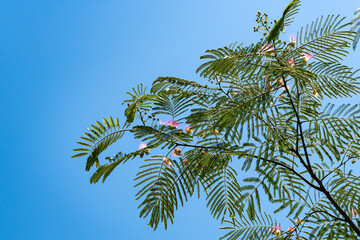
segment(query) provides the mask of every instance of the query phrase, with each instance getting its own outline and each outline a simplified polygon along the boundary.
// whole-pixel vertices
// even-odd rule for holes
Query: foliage
[[[360,208],[360,179],[347,166],[355,163],[360,156],[360,109],[358,105],[325,103],[335,98],[353,97],[360,92],[357,70],[342,64],[355,35],[343,18],[333,15],[319,18],[300,30],[289,42],[280,40],[280,34],[292,21],[300,6],[300,1],[294,0],[289,3],[280,19],[269,23],[267,14],[257,13],[258,26],[253,29],[263,35],[259,42],[245,46],[241,43],[207,51],[201,59],[206,60],[197,70],[201,76],[209,80],[209,85],[172,77],[160,77],[154,81],[150,91],[141,85],[133,89],[125,111],[126,121],[122,128],[117,120],[110,117],[93,125],[78,144],[76,157],[87,156],[86,170],[97,168],[89,181],[96,184],[101,178],[105,180],[118,165],[134,158],[148,156],[154,148],[164,151],[162,155],[152,155],[144,161],[135,179],[141,217],[149,219],[149,225],[155,230],[162,222],[165,228],[174,221],[175,210],[195,194],[204,193],[212,216],[222,222],[227,233],[221,239],[358,239],[360,235],[358,212]],[[99,155],[123,136],[125,132],[133,133],[134,138],[143,140],[138,150],[125,154],[120,152],[112,157],[104,157],[109,162],[100,164]],[[286,216],[290,229],[281,230],[279,221],[274,219],[280,211]],[[273,211],[263,208],[266,201],[274,205]],[[242,182],[238,174],[240,170],[242,174]],[[158,118],[171,119],[166,122]],[[186,124],[185,130],[180,129]]]
[[[358,8],[355,12],[355,17],[353,19],[353,24],[352,31],[355,31],[355,29],[357,33],[354,40],[353,45],[354,51],[355,49],[360,37],[360,8]]]

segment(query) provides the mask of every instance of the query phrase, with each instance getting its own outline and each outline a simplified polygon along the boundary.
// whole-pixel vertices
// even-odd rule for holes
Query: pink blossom
[[[261,53],[270,52],[268,51],[273,51],[275,49],[274,46],[273,46],[270,44],[265,44],[260,48],[259,52]]]
[[[274,234],[279,235],[281,230],[280,231],[280,227],[281,226],[277,225],[271,228],[271,232]]]
[[[307,62],[314,57],[308,54],[303,52],[304,53],[301,53],[302,56],[304,61]]]
[[[180,125],[179,124],[178,122],[173,120],[170,120],[166,122],[166,124],[167,126],[176,128]]]
[[[289,35],[290,43],[291,43],[295,44],[296,42],[296,35],[295,34],[291,34]]]
[[[300,218],[296,220],[296,224],[298,224],[298,225],[302,223],[303,220]]]
[[[147,148],[147,144],[144,142],[139,145],[139,150],[146,148]]]
[[[295,62],[293,58],[290,58],[288,61],[288,62],[292,68],[293,67],[295,66]]]
[[[169,158],[165,157],[163,157],[163,164],[167,166],[171,166],[172,164]]]
[[[183,151],[179,148],[177,147],[175,148],[174,149],[172,155],[175,156],[179,156],[177,157],[182,156],[181,152]]]
[[[165,122],[163,120],[159,120],[159,124],[161,125],[165,125]]]

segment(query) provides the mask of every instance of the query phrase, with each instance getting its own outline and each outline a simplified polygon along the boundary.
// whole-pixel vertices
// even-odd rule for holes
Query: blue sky
[[[118,168],[104,184],[89,185],[91,173],[85,172],[85,159],[70,159],[77,140],[90,124],[110,115],[124,121],[122,101],[126,98],[125,92],[138,83],[148,85],[159,76],[174,76],[191,80],[200,80],[194,71],[201,63],[199,57],[205,50],[224,46],[237,41],[249,44],[260,36],[252,31],[257,10],[267,12],[271,19],[279,17],[288,1],[252,1],[230,0],[218,1],[212,0],[184,1],[118,1],[104,0],[68,1],[34,0],[30,1],[2,0],[0,4],[0,121],[1,125],[0,148],[1,163],[0,172],[0,239],[216,239],[224,233],[217,229],[220,223],[212,218],[202,199],[194,199],[176,212],[175,224],[166,231],[160,229],[154,232],[146,225],[147,221],[139,218],[133,180],[142,160],[136,160]],[[358,0],[337,1],[322,0],[314,1],[304,0],[301,11],[289,32],[293,32],[322,14],[338,13],[351,18],[354,10],[360,6]],[[125,137],[114,149],[136,149],[139,142]],[[349,64],[359,69],[360,55],[358,50],[350,56]]]

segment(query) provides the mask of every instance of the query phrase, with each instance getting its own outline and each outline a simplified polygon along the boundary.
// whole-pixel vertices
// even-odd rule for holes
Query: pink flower
[[[193,131],[193,130],[190,126],[186,126],[185,129],[186,132],[188,133],[192,133]]]
[[[165,125],[165,122],[163,120],[159,120],[159,124],[161,125]]]
[[[300,218],[296,220],[296,224],[298,224],[298,225],[302,223],[303,220]]]
[[[304,61],[307,62],[314,57],[308,54],[303,52],[304,53],[301,53],[302,56]]]
[[[172,164],[169,158],[165,157],[163,157],[163,164],[167,166],[171,166]]]
[[[148,155],[150,153],[150,149],[148,148],[146,143],[142,142],[144,143],[142,143],[139,145],[139,149],[141,152],[140,156],[141,155],[145,154],[144,153]]]
[[[147,144],[144,142],[139,145],[139,150],[146,148],[147,148]]]
[[[294,68],[295,64],[294,59],[292,58],[291,57],[288,61],[288,62],[292,68],[293,66]]]
[[[176,128],[180,125],[179,124],[178,122],[173,120],[170,120],[166,122],[166,124],[167,126]]]
[[[289,227],[287,231],[290,233],[293,233],[295,230],[295,228],[293,227]]]
[[[289,35],[290,43],[295,44],[296,42],[296,35],[295,34],[291,34]]]
[[[177,147],[175,148],[174,149],[172,155],[175,156],[182,156],[181,152],[183,151],[179,148]]]
[[[265,44],[260,48],[259,52],[261,53],[270,52],[268,51],[273,51],[275,49],[274,46],[273,46],[270,44]]]
[[[274,234],[279,235],[281,230],[280,231],[280,227],[281,226],[277,225],[271,228],[271,232]]]

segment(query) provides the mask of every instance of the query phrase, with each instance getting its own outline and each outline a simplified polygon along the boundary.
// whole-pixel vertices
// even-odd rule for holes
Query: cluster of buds
[[[259,32],[263,34],[265,36],[266,34],[271,28],[269,24],[272,24],[272,22],[269,23],[268,20],[268,15],[266,13],[262,14],[259,10],[256,15],[256,21],[259,25],[257,27],[253,27],[254,32]]]

